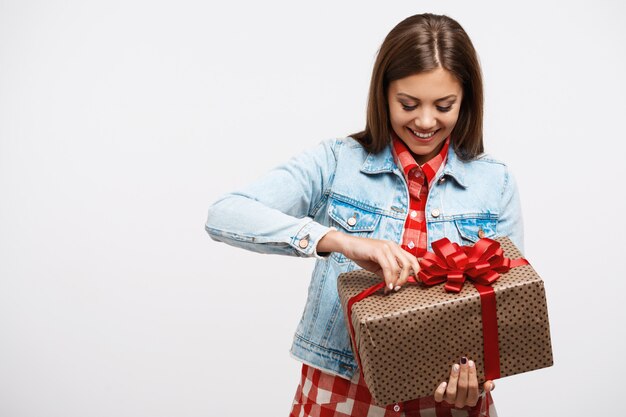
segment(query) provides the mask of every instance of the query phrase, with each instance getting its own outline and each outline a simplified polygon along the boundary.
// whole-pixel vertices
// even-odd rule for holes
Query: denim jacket
[[[333,227],[339,231],[353,235],[400,242],[408,213],[409,197],[406,181],[401,171],[395,164],[390,145],[377,154],[369,153],[355,140],[349,137],[323,141],[316,147],[290,159],[241,190],[224,195],[210,206],[205,228],[212,239],[255,252],[317,258],[310,282],[306,304],[291,347],[291,354],[299,360],[331,373],[350,379],[357,369],[337,292],[336,280],[339,274],[358,268],[355,263],[338,252],[323,257],[316,253],[317,242]],[[446,237],[460,244],[471,244],[481,237],[507,236],[522,250],[523,241],[520,205],[516,184],[505,164],[484,155],[468,162],[461,161],[450,146],[445,166],[437,174],[428,195],[425,211],[429,251],[433,241]]]

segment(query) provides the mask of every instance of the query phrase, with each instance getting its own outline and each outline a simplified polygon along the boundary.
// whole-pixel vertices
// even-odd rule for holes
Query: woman
[[[210,207],[206,229],[213,239],[258,252],[317,258],[303,315],[296,331],[291,354],[303,363],[302,377],[291,412],[291,416],[372,416],[445,414],[453,407],[464,410],[467,415],[478,415],[481,407],[493,416],[496,410],[488,407],[489,391],[494,388],[491,380],[484,383],[485,395],[481,399],[473,360],[464,357],[452,367],[449,380],[434,388],[432,398],[384,407],[374,405],[357,368],[336,290],[336,279],[339,274],[361,267],[377,274],[385,281],[387,291],[399,290],[419,269],[418,258],[430,249],[430,243],[444,237],[462,244],[470,244],[483,237],[507,236],[521,249],[523,237],[519,198],[514,180],[504,164],[483,155],[482,128],[483,100],[481,72],[473,45],[462,27],[450,17],[428,14],[410,16],[397,25],[386,37],[377,56],[371,81],[365,130],[346,138],[327,140],[276,168],[242,190],[225,195]]]

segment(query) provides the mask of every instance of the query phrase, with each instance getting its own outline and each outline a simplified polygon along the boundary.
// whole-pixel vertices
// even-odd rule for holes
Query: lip
[[[435,137],[440,129],[435,130],[433,135],[427,139],[419,137],[414,134],[412,129],[408,127],[406,127],[410,135],[413,139],[422,143],[428,143],[432,141]],[[431,133],[429,132],[423,132],[425,133]],[[422,132],[418,132],[421,133],[423,133]]]

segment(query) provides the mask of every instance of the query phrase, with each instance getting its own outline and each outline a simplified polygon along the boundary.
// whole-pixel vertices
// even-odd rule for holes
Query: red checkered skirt
[[[368,389],[360,373],[350,380],[323,372],[311,366],[304,364],[302,368],[301,380],[296,392],[291,412],[289,417],[459,417],[463,416],[480,417],[498,417],[490,393],[482,394],[476,407],[466,407],[458,409],[444,402],[436,403],[432,396],[382,407],[375,405]]]

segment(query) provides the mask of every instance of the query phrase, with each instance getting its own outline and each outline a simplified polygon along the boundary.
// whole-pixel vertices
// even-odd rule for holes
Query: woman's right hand
[[[417,277],[420,267],[417,258],[403,249],[396,243],[391,241],[357,237],[334,231],[330,231],[318,243],[317,252],[339,252],[364,269],[376,274],[385,281],[385,292],[392,290],[399,290],[406,282],[410,275]]]

